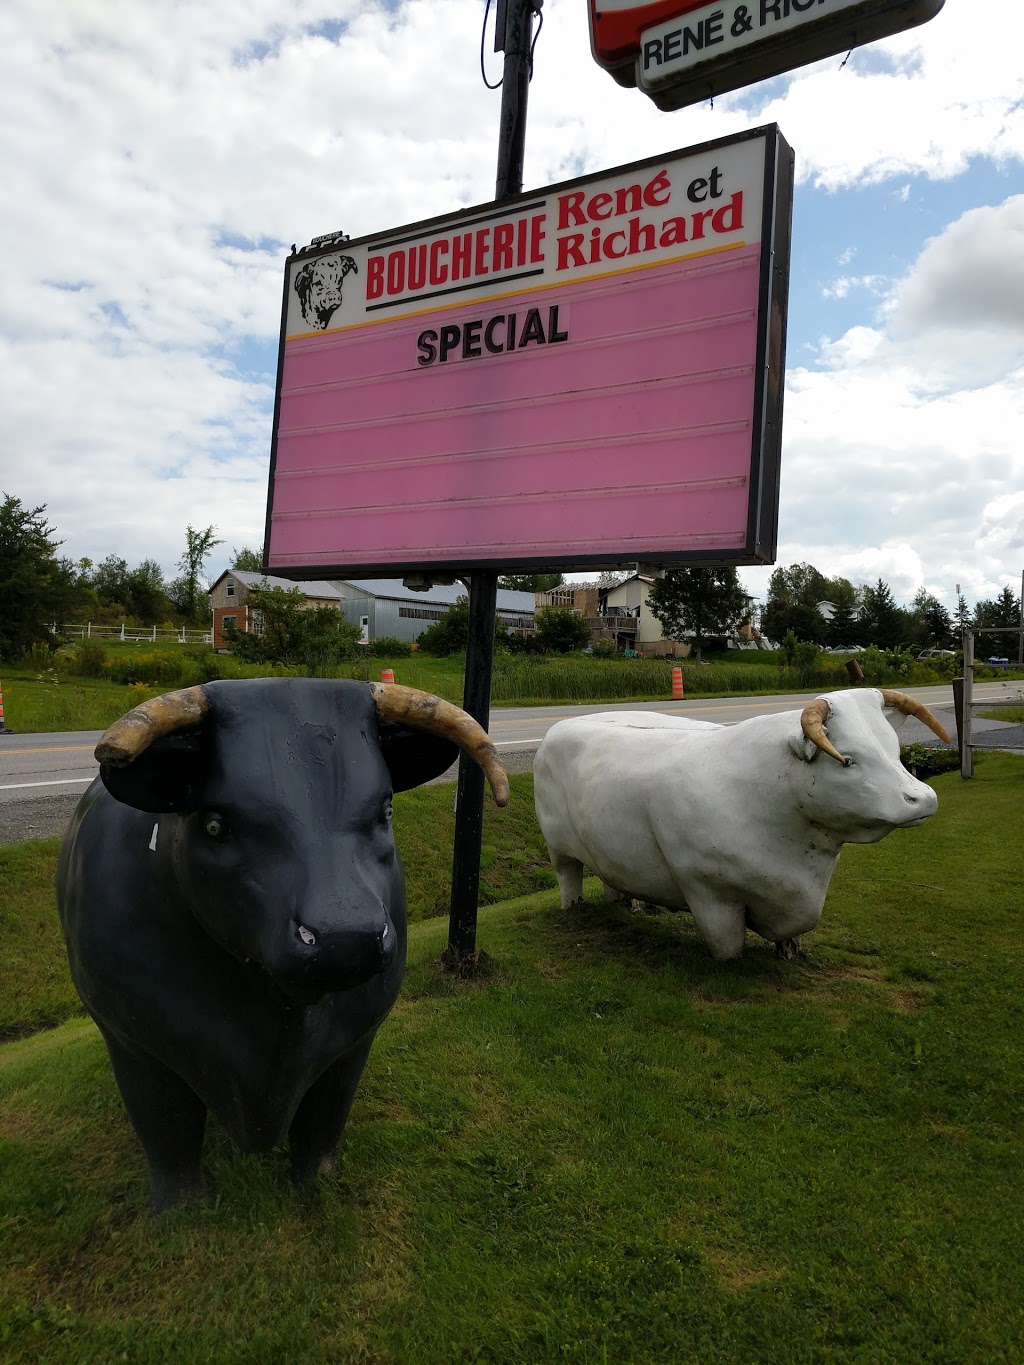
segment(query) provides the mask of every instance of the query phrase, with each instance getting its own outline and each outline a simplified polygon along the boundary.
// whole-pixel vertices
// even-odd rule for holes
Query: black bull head
[[[460,709],[415,689],[353,682],[267,679],[195,687],[147,702],[111,726],[96,748],[102,774],[83,797],[64,841],[58,871],[58,902],[75,986],[104,1035],[123,1098],[149,1161],[154,1207],[164,1208],[201,1184],[199,1165],[206,1113],[211,1108],[245,1150],[265,1150],[289,1135],[295,1179],[305,1182],[332,1163],[374,1034],[394,1003],[404,971],[406,935],[404,883],[391,829],[391,795],[439,776],[462,749],[485,770],[499,805],[508,800],[508,782],[486,733]]]

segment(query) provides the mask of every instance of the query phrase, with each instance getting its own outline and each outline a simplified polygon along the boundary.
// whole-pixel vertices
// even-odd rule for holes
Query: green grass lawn
[[[156,1219],[148,1214],[145,1169],[94,1026],[81,1018],[0,1049],[0,1359],[13,1361],[438,1362],[871,1362],[1018,1362],[1023,1329],[1020,1086],[1024,1053],[1024,959],[1019,926],[1024,887],[1018,832],[1024,764],[1010,756],[981,756],[974,781],[937,777],[940,813],[923,828],[844,850],[819,930],[804,939],[805,957],[785,964],[753,937],[740,963],[712,964],[687,916],[638,915],[596,899],[564,913],[550,890],[481,911],[480,941],[489,958],[487,972],[468,984],[443,973],[444,920],[414,925],[406,990],[375,1045],[349,1127],[344,1165],[315,1197],[299,1197],[286,1182],[284,1155],[243,1157],[214,1125],[207,1146],[211,1199]],[[517,804],[528,802],[527,780],[517,779]]]

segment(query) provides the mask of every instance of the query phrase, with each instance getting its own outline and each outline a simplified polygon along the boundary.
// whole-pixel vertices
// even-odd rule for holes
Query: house
[[[298,582],[270,575],[236,569],[224,570],[208,590],[212,613],[212,642],[214,650],[222,651],[231,647],[225,632],[230,626],[240,631],[259,631],[246,600],[250,589],[262,587],[281,588],[287,591],[298,588],[305,594],[305,606],[314,607],[328,605],[341,610],[343,595],[336,586],[325,581]]]
[[[638,573],[613,586],[600,589],[598,605],[598,624],[594,639],[610,639],[618,648],[633,649],[648,657],[662,656],[688,657],[692,647],[689,640],[675,641],[664,638],[661,624],[648,605],[648,596],[656,580],[653,576]],[[749,613],[746,622],[736,633],[735,643],[741,647],[753,647]],[[752,609],[754,600],[748,596],[748,608]]]
[[[678,645],[663,638],[660,624],[647,605],[648,594],[655,581],[654,576],[635,574],[621,582],[601,590],[598,602],[598,615],[603,624],[601,638],[609,639],[619,648],[635,650],[646,655],[676,653],[685,654],[689,652],[689,645]]]
[[[437,584],[424,591],[416,591],[405,586],[402,579],[334,580],[330,585],[339,591],[343,599],[341,608],[347,621],[360,626],[363,640],[370,641],[384,637],[392,637],[411,642],[442,617],[457,600],[468,595],[467,587],[460,581],[449,585]],[[531,633],[534,628],[534,593],[499,589],[497,593],[497,615],[507,630],[519,633]]]

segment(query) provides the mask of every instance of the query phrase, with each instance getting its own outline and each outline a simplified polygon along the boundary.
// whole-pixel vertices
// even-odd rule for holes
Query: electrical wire
[[[491,2],[491,0],[486,0],[486,4],[482,27],[480,45],[480,69],[483,82],[486,88],[490,90],[495,90],[501,87],[503,83],[503,77],[493,84],[488,81],[485,70],[484,59],[484,48],[487,24]]]
[[[504,76],[495,83],[489,82],[486,74],[484,58],[484,50],[488,17],[491,4],[491,0],[486,0],[485,11],[482,27],[480,45],[480,69],[483,82],[486,88],[490,90],[496,90],[503,85]],[[532,8],[534,14],[538,15],[539,22],[531,44],[528,63],[528,77],[532,82],[534,63],[534,52],[544,23],[543,0],[533,0]]]

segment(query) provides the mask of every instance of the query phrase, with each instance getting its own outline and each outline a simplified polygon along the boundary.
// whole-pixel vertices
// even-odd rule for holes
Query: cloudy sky
[[[7,0],[0,11],[0,180],[5,190],[0,226],[4,271],[0,300],[0,488],[32,504],[45,503],[71,557],[156,557],[170,572],[182,550],[184,524],[216,524],[226,550],[262,540],[283,263],[290,244],[340,227],[356,237],[492,198],[500,95],[483,88],[478,67],[483,0],[215,0]],[[971,601],[1020,584],[1024,548],[1024,6],[1021,0],[948,0],[937,20],[894,39],[690,110],[662,114],[638,91],[620,89],[590,58],[584,0],[546,0],[530,99],[525,185],[532,188],[776,120],[798,157],[778,562],[806,561],[859,582],[884,577],[904,601],[923,585],[951,605],[957,581]],[[763,591],[770,569],[740,571],[752,591]],[[501,73],[487,39],[489,75]]]

